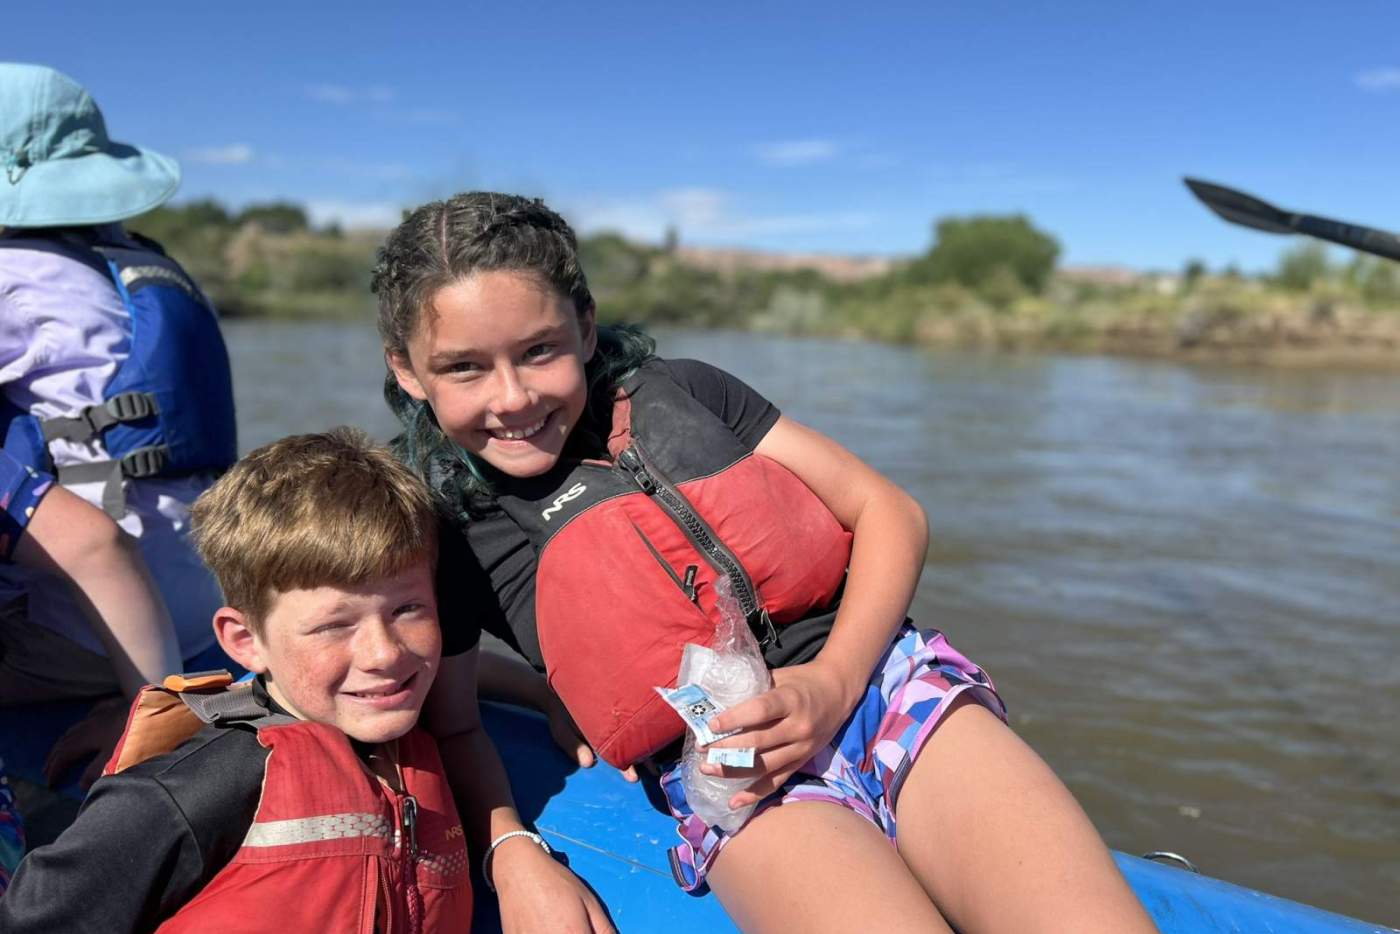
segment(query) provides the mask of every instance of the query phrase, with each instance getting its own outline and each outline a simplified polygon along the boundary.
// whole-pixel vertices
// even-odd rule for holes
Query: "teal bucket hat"
[[[0,62],[0,227],[28,228],[103,224],[130,218],[157,207],[173,195],[181,179],[176,161],[154,151],[110,140],[102,114],[89,94],[68,76],[44,66]]]

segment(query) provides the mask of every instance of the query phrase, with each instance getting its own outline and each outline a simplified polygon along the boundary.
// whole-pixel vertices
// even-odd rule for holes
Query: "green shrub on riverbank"
[[[1364,256],[1338,266],[1326,250],[1306,244],[1285,252],[1275,274],[1249,279],[1230,269],[1212,274],[1200,260],[1189,263],[1181,276],[1091,275],[1055,270],[1059,244],[1024,217],[947,218],[937,224],[935,241],[925,253],[875,274],[838,281],[815,268],[763,268],[761,261],[706,265],[702,250],[681,256],[674,247],[637,244],[613,233],[584,237],[579,244],[602,321],[865,338],[901,343],[1161,354],[1328,350],[1346,355],[1400,358],[1400,265]],[[382,233],[312,229],[300,207],[283,203],[250,206],[235,215],[211,200],[151,212],[129,226],[160,240],[188,268],[227,316],[373,317],[368,274]]]
[[[342,234],[338,229],[312,230],[301,207],[281,202],[251,205],[235,215],[213,201],[199,201],[176,207],[164,207],[129,222],[128,227],[157,240],[184,265],[223,313],[229,316],[344,317],[367,315],[373,306],[368,290],[370,265],[381,236],[377,233]]]

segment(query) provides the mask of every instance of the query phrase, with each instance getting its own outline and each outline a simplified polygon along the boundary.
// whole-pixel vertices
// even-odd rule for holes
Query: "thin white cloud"
[[[325,82],[305,85],[303,91],[306,98],[316,102],[340,106],[360,104],[386,104],[392,102],[395,96],[392,89],[381,85],[360,88]]]
[[[820,139],[807,139],[770,142],[758,144],[754,149],[759,161],[771,166],[786,167],[806,165],[829,161],[837,157],[841,149],[836,141]]]
[[[877,222],[877,217],[867,212],[851,211],[759,216],[736,219],[729,227],[732,235],[740,237],[822,233],[836,231],[851,231],[872,228]]]
[[[250,146],[230,146],[187,151],[182,154],[186,161],[229,164],[256,160],[261,169],[297,172],[311,172],[384,182],[401,182],[417,177],[416,171],[409,165],[402,163],[365,161],[340,157],[321,157],[289,156],[273,152],[254,152]]]
[[[1028,171],[1012,163],[985,162],[959,165],[933,165],[928,177],[939,188],[966,194],[972,193],[1020,196],[1063,193],[1078,188],[1076,181],[1068,177],[1044,172]]]
[[[680,188],[661,192],[657,197],[658,207],[675,222],[687,228],[711,228],[725,223],[728,198],[726,194],[718,190],[701,188]]]
[[[397,98],[396,92],[388,86],[376,85],[361,87],[322,82],[302,86],[303,95],[307,100],[336,107],[365,112],[378,119],[400,124],[423,126],[444,126],[458,124],[462,117],[457,111],[427,106],[396,106]]]
[[[415,177],[415,172],[410,166],[400,163],[378,163],[340,158],[319,159],[313,164],[320,170],[348,177],[390,182],[407,180]]]
[[[344,86],[324,83],[306,85],[304,92],[308,99],[319,102],[341,105],[351,103],[355,96],[352,90]]]
[[[402,218],[402,205],[396,202],[376,201],[310,200],[304,205],[312,225],[324,226],[334,223],[345,229],[388,229],[398,224]]]
[[[245,164],[253,161],[255,154],[253,147],[243,142],[221,146],[199,147],[186,150],[182,153],[183,159],[190,163],[217,165],[226,165]]]
[[[858,159],[858,165],[862,168],[872,170],[886,170],[895,168],[902,164],[900,157],[889,153],[879,152],[868,152],[861,155]]]
[[[1355,80],[1357,86],[1366,91],[1379,92],[1391,92],[1400,91],[1400,67],[1382,67],[1368,70],[1356,75]]]
[[[419,107],[410,109],[396,115],[402,122],[414,125],[431,126],[443,126],[457,124],[460,120],[460,115],[455,112],[443,109]]]
[[[875,226],[878,218],[868,213],[853,211],[775,214],[753,214],[736,205],[732,194],[715,189],[690,187],[666,190],[650,195],[627,199],[589,200],[572,205],[567,212],[579,229],[586,232],[615,231],[632,238],[654,242],[660,240],[668,229],[677,229],[685,239],[738,242],[753,238],[859,230]]]

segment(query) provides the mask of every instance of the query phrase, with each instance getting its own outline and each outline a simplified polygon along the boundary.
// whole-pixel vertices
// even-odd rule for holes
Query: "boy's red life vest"
[[[169,677],[164,687],[146,687],[135,701],[126,729],[103,773],[109,775],[173,748],[208,722],[243,722],[256,729],[259,742],[269,750],[257,813],[239,850],[202,890],[157,929],[162,934],[197,932],[325,931],[400,934],[409,932],[466,931],[471,926],[472,896],[464,834],[433,738],[415,728],[396,741],[403,793],[396,793],[364,766],[344,733],[328,725],[271,713],[253,700],[250,685],[229,686],[228,673]]]
[[[645,368],[623,383],[615,403],[608,449],[614,462],[565,460],[542,477],[507,481],[496,496],[501,508],[528,536],[537,552],[534,613],[547,678],[599,756],[621,768],[664,747],[683,733],[684,725],[653,688],[675,684],[684,643],[712,644],[720,615],[715,584],[722,577],[763,648],[779,637],[780,627],[833,604],[849,563],[851,536],[814,493],[785,467],[746,448],[724,422],[674,381]]]

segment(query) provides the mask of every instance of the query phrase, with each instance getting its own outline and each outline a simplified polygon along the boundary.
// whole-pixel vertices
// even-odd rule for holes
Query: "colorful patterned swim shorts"
[[[13,794],[5,774],[3,760],[0,760],[0,896],[8,886],[10,878],[24,853],[25,843],[23,827]]]
[[[952,647],[937,630],[918,630],[906,623],[876,668],[864,697],[827,748],[808,761],[777,791],[760,802],[754,814],[790,801],[828,801],[845,807],[868,819],[893,842],[896,831],[894,811],[900,788],[921,748],[956,697],[966,691],[1004,720],[1006,710],[987,674]],[[686,801],[679,764],[662,775],[661,784],[682,841],[670,850],[670,861],[677,883],[688,892],[703,886],[707,871],[731,835],[696,818]]]

